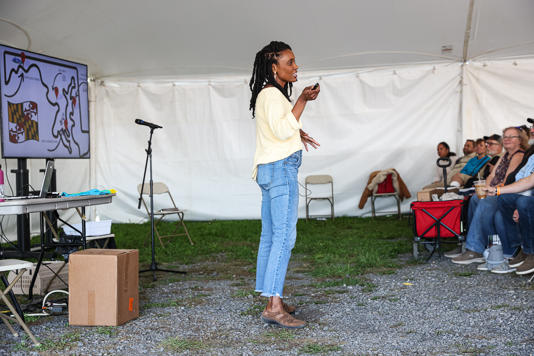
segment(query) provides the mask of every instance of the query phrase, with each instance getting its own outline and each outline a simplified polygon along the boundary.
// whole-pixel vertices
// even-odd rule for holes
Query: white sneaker
[[[509,263],[505,261],[505,262],[491,268],[491,272],[493,273],[502,274],[511,273],[517,270],[516,269],[516,268],[511,267],[507,264]]]
[[[478,264],[477,270],[482,271],[491,271],[491,269],[490,264],[489,266],[487,262],[479,265]]]

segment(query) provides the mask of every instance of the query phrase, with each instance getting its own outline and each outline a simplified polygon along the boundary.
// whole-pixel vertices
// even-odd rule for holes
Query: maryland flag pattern
[[[38,118],[37,103],[30,101],[19,103],[14,103],[8,102],[9,139],[13,143],[21,143],[30,140],[39,141]]]

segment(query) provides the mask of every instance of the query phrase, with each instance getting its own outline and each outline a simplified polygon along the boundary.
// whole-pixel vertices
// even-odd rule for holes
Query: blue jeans
[[[256,291],[267,297],[276,296],[283,297],[283,290],[288,264],[296,239],[296,226],[298,218],[298,211],[299,187],[297,177],[302,158],[302,151],[300,150],[284,159],[270,163],[258,165],[257,175],[256,179],[262,193],[262,205],[261,209],[262,227],[257,259],[256,284]]]
[[[534,254],[534,197],[530,196],[525,196],[518,194],[504,194],[498,197],[498,208],[503,218],[503,223],[499,230],[507,231],[506,232],[507,239],[510,240],[509,244],[519,245],[519,240],[525,254]],[[513,213],[517,208],[519,215],[519,222],[517,225],[512,219]]]
[[[472,251],[482,254],[488,243],[488,235],[497,234],[494,225],[494,217],[497,210],[497,199],[494,197],[487,197],[484,199],[480,199],[474,194],[469,201],[468,219],[469,223],[468,228],[468,233],[466,239],[466,248]]]
[[[502,215],[498,208],[498,200],[496,196],[488,196],[484,199],[480,199],[474,194],[469,201],[468,218],[468,232],[466,240],[466,248],[477,253],[483,253],[488,244],[488,236],[498,234],[503,248],[503,253],[505,257],[511,257],[519,244],[513,239],[508,238],[506,229],[497,228],[504,224]]]

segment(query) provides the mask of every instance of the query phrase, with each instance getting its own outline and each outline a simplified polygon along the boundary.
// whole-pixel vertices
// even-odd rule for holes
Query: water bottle
[[[1,168],[1,164],[0,166],[0,201],[4,201],[4,173]]]

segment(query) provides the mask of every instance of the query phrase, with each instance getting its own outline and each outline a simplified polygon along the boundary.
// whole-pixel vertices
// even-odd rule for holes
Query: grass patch
[[[463,354],[472,354],[477,355],[485,353],[487,350],[484,348],[479,348],[475,346],[463,345],[459,345],[458,347],[458,351]]]
[[[194,296],[179,298],[181,299],[176,299],[168,300],[160,302],[154,302],[143,304],[142,307],[144,309],[158,308],[177,307],[191,307],[199,305],[204,303],[203,298],[210,295],[206,294],[199,294]]]
[[[96,329],[96,333],[102,335],[106,335],[110,337],[115,337],[117,334],[117,330],[115,327],[109,326],[101,326]]]
[[[510,306],[507,304],[498,304],[500,305],[495,305],[491,306],[491,309],[495,310],[504,309],[502,308],[507,308]]]
[[[405,325],[405,323],[403,322],[400,322],[396,323],[390,326],[390,328],[397,328]]]
[[[254,296],[255,293],[253,289],[249,289],[245,290],[239,290],[233,293],[232,296],[234,298],[245,298],[251,295]]]
[[[261,304],[254,304],[246,310],[240,313],[240,315],[247,316],[259,316],[262,312],[264,310],[265,306]]]
[[[58,339],[39,340],[42,344],[39,346],[33,347],[31,341],[25,336],[23,340],[14,347],[14,351],[50,351],[59,352],[71,347],[73,343],[80,341],[81,339],[79,332],[71,332],[61,335]]]
[[[411,250],[412,229],[407,220],[399,220],[394,217],[360,218],[348,217],[340,217],[328,222],[299,220],[297,227],[298,238],[293,253],[302,257],[304,263],[310,266],[308,272],[321,279],[335,280],[347,285],[360,285],[368,290],[375,289],[370,285],[363,286],[357,277],[369,272],[392,273],[401,266],[394,259],[400,254],[408,254]],[[188,221],[187,226],[195,245],[191,247],[185,238],[176,237],[166,242],[165,249],[156,243],[156,254],[160,263],[174,263],[179,255],[179,263],[186,265],[215,259],[220,263],[230,264],[235,267],[243,266],[254,267],[261,228],[261,220],[236,220],[234,221],[212,221],[206,222]],[[139,261],[141,265],[149,264],[151,257],[149,238],[150,223],[141,224],[112,224],[112,231],[117,237],[118,248],[132,248],[139,249]],[[163,235],[171,232],[174,227],[174,222],[161,222],[158,228]],[[245,270],[241,273],[251,274],[250,270]]]
[[[199,350],[205,348],[205,345],[201,342],[197,340],[191,339],[185,339],[177,337],[172,337],[165,340],[160,344],[166,351],[175,352],[190,351]]]
[[[349,277],[341,279],[333,280],[328,280],[313,284],[312,287],[319,289],[335,287],[343,286],[356,285],[361,286],[363,292],[370,292],[374,291],[377,287],[374,283],[370,282],[368,279],[360,277]]]
[[[341,351],[342,349],[339,345],[327,344],[310,343],[300,348],[299,351],[302,353],[315,354],[319,354],[332,352]]]
[[[271,340],[278,341],[286,341],[286,342],[295,338],[295,334],[291,331],[286,329],[281,329],[279,330],[275,330],[264,333],[263,337],[270,338]]]
[[[454,272],[454,275],[458,277],[469,277],[475,274],[474,272],[464,271],[466,272]]]

